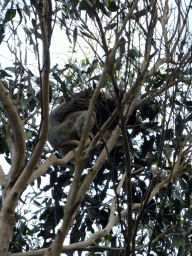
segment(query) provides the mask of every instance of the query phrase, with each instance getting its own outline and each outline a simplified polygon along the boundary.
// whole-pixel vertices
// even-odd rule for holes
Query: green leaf
[[[82,35],[83,35],[89,38],[93,39],[93,37],[91,36],[89,36],[91,35],[86,32],[81,31]]]
[[[105,5],[107,8],[109,4],[109,0],[103,0],[104,5]]]
[[[11,72],[15,74],[17,70],[16,69],[15,67],[8,67],[6,68],[5,69],[5,70],[9,70]]]
[[[165,155],[167,159],[170,159],[172,153],[172,149],[167,143],[164,147],[165,151]]]
[[[117,26],[117,22],[110,24],[104,27],[106,30],[110,30],[116,27]]]
[[[5,15],[5,18],[3,22],[4,24],[11,20],[15,17],[16,13],[16,9],[8,9]]]
[[[2,25],[0,25],[0,44],[1,44],[5,36],[4,33],[5,33],[4,26]]]
[[[68,28],[66,28],[66,34],[70,43],[72,44],[72,42],[70,37],[70,33]]]
[[[79,8],[80,12],[82,10],[86,11],[86,12],[92,20],[93,16],[94,18],[94,14],[92,9],[89,4],[88,4],[86,0],[84,0],[80,3]]]
[[[116,70],[120,70],[121,66],[122,62],[121,64],[121,58],[119,56],[116,60],[115,68]]]
[[[118,6],[116,5],[116,1],[112,0],[110,2],[109,0],[108,6],[108,10],[112,12],[114,12],[118,11]]]
[[[124,44],[120,46],[120,56],[123,57],[125,52],[125,44]],[[125,42],[125,39],[123,38],[121,38],[121,42]]]
[[[6,77],[11,77],[11,75],[10,75],[4,70],[0,70],[0,79],[2,79]]]
[[[136,48],[134,48],[130,50],[128,56],[129,54],[129,57],[133,58],[131,59],[136,59],[138,57],[142,57],[141,51],[140,53]]]
[[[40,33],[35,29],[31,29],[31,32],[34,33],[37,38],[42,40],[42,34]]]
[[[23,27],[24,32],[29,36],[31,36],[32,33],[31,32],[27,27]]]
[[[17,5],[17,11],[20,17],[19,26],[21,24],[23,16],[22,15],[21,8],[20,10],[18,3]]]
[[[77,36],[78,32],[77,27],[75,27],[73,33],[73,49],[74,51],[77,40]]]

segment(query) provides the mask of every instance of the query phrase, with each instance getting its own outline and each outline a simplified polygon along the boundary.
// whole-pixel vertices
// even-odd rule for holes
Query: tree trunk
[[[16,212],[12,212],[8,209],[3,209],[3,207],[1,211],[0,222],[0,255],[3,256],[7,256],[8,254],[9,247],[11,235],[12,235],[13,229],[16,223],[17,217],[15,213]]]

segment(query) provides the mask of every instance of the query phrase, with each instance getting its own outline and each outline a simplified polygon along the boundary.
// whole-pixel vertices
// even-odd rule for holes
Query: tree
[[[192,186],[191,159],[191,54],[192,50],[189,20],[192,4],[181,1],[110,1],[90,0],[70,1],[33,0],[29,3],[22,1],[5,1],[1,8],[0,43],[6,46],[15,59],[11,67],[3,67],[0,71],[0,89],[1,113],[0,151],[10,165],[8,174],[0,167],[0,178],[2,193],[0,228],[0,255],[35,255],[56,256],[62,253],[70,254],[77,250],[80,256],[84,250],[89,255],[185,255],[191,254],[191,190]],[[47,143],[49,116],[49,110],[62,99],[68,101],[70,95],[90,88],[95,91],[89,102],[88,113],[83,129],[82,136],[77,148],[61,158]],[[102,90],[109,93],[117,106],[113,109],[109,109],[109,117],[87,145],[87,129],[100,94]],[[71,54],[61,63],[50,63],[53,44],[51,40],[58,25],[70,44]],[[37,68],[29,68],[26,53],[24,60],[19,50],[25,44],[27,49],[32,49],[37,60]],[[69,236],[69,246],[64,243]],[[82,47],[83,40],[87,48]],[[22,39],[25,33],[25,43]],[[34,210],[29,207],[35,205]]]

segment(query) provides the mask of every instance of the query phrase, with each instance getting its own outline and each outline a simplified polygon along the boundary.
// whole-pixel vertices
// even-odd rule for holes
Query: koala
[[[68,103],[66,102],[62,103],[53,110],[50,115],[49,131],[48,136],[48,140],[52,147],[57,150],[62,157],[75,148],[77,145],[70,143],[68,144],[67,142],[74,140],[80,141],[84,124],[87,116],[87,111],[92,92],[87,90],[77,94],[73,95]],[[92,129],[95,124],[96,118],[96,114],[94,113],[91,119],[89,124],[87,137],[92,137]]]
[[[49,132],[48,136],[48,140],[52,147],[54,148],[58,148],[58,152],[62,157],[72,150],[76,147],[74,144],[64,145],[61,144],[64,142],[70,141],[72,140],[76,140],[80,141],[84,124],[87,116],[87,110],[82,111],[78,111],[67,114],[63,120],[62,115],[61,113],[65,111],[66,105],[68,103],[63,103],[54,109],[50,116]],[[89,124],[88,132],[87,137],[91,137],[92,135],[92,129],[95,123],[96,118],[94,113]]]
[[[93,94],[93,90],[88,89],[72,95],[69,101],[62,103],[53,110],[50,115],[49,131],[48,136],[48,140],[52,147],[59,152],[62,157],[66,155],[70,151],[77,147],[77,143],[76,145],[73,140],[80,141],[84,124],[86,119],[90,100]],[[107,92],[100,92],[97,102],[95,106],[95,110],[91,118],[88,129],[87,137],[90,138],[98,132],[100,128],[107,120],[116,107],[115,101],[111,94]],[[118,122],[118,117],[117,120],[114,120],[109,129],[114,129]]]

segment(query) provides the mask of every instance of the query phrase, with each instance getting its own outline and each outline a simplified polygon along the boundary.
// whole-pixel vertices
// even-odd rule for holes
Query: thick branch
[[[25,135],[21,119],[20,118],[16,108],[6,89],[0,80],[0,92],[1,90],[0,97],[0,101],[2,102],[4,109],[12,130],[14,138],[14,151],[12,152],[11,159],[11,168],[9,174],[9,182],[13,180],[17,176],[21,173],[23,167],[25,156],[26,147],[25,140]]]
[[[1,187],[2,187],[5,176],[5,174],[2,167],[0,165],[0,183]]]
[[[9,195],[6,199],[6,206],[10,206],[10,208],[14,211],[21,192],[22,192],[26,185],[35,168],[38,161],[44,148],[45,143],[47,139],[48,133],[49,111],[49,76],[50,64],[49,47],[49,43],[47,38],[46,27],[44,19],[45,14],[39,13],[39,17],[41,22],[41,27],[43,39],[44,59],[42,75],[42,120],[40,128],[40,133],[38,141],[31,158],[18,179],[15,184]],[[12,106],[11,110],[13,110],[15,118],[13,121],[17,128],[19,123],[19,129],[13,131],[17,134],[15,135],[19,134],[20,141],[16,141],[16,145],[22,143],[22,139],[24,136],[24,132],[20,135],[23,130],[23,128],[19,122],[15,110]],[[25,147],[23,145],[22,151],[18,149],[18,151],[24,162],[25,151],[23,153]],[[4,97],[7,98],[7,93],[5,93]],[[19,165],[23,164],[21,159]],[[51,22],[51,19],[48,20]]]

